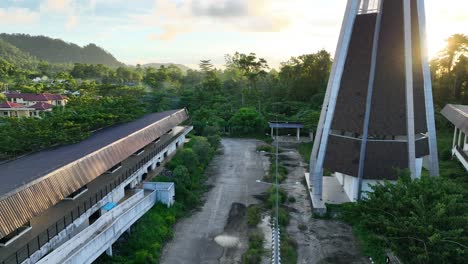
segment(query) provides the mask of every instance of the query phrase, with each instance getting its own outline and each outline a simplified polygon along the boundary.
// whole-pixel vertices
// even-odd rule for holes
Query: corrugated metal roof
[[[463,133],[468,134],[468,105],[461,105],[447,104],[441,111],[442,115],[446,117],[449,121],[455,125],[455,126],[463,131]]]
[[[36,153],[0,165],[0,225],[0,239],[25,223],[34,216],[54,205],[73,192],[102,174],[110,168],[128,157],[188,118],[186,109],[181,109],[148,115],[132,122],[107,128],[97,132],[87,139],[79,143]]]

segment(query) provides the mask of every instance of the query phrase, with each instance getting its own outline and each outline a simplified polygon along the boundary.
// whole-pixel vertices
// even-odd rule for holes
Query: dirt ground
[[[264,143],[258,140],[240,139],[222,139],[221,153],[215,157],[208,168],[207,172],[210,177],[209,184],[214,187],[205,195],[206,202],[200,210],[188,218],[182,220],[176,225],[174,239],[165,246],[161,260],[162,264],[209,264],[214,263],[228,264],[241,263],[241,257],[248,245],[247,236],[248,229],[245,215],[249,205],[260,203],[258,197],[264,195],[270,186],[255,181],[262,178],[269,169],[269,159],[265,153],[256,152],[256,147]],[[286,190],[289,196],[295,197],[296,203],[288,203],[290,214],[290,223],[286,231],[298,244],[298,264],[349,263],[370,263],[367,259],[360,255],[355,239],[349,226],[337,221],[312,219],[311,207],[305,186],[301,183],[303,179],[305,170],[305,164],[299,154],[291,143],[284,143],[279,146],[284,150],[280,155],[280,161],[289,171],[288,176],[282,187]],[[261,263],[271,263],[271,229],[269,225],[269,218],[268,213],[257,228],[265,234],[265,255]],[[301,224],[307,227],[304,231],[298,230]]]
[[[355,263],[370,263],[368,259],[360,254],[355,237],[352,233],[351,227],[339,221],[314,219],[312,215],[310,199],[307,195],[306,187],[302,183],[306,168],[306,164],[298,152],[294,147],[294,143],[280,143],[280,148],[282,151],[279,156],[279,162],[288,169],[288,177],[283,183],[282,187],[288,194],[288,196],[293,196],[296,201],[288,204],[290,215],[290,222],[287,231],[298,244],[298,264],[312,264],[317,263],[321,264],[330,263],[342,264]],[[307,228],[302,232],[299,228],[299,225],[303,225]]]
[[[176,225],[174,239],[165,246],[161,260],[162,264],[191,264],[201,263],[205,264],[218,263],[240,263],[242,255],[248,246],[247,237],[246,208],[251,204],[255,204],[259,202],[253,195],[264,193],[268,187],[255,181],[261,179],[269,167],[269,159],[256,151],[256,147],[262,143],[261,141],[245,139],[222,139],[222,154],[216,156],[207,169],[207,173],[210,177],[209,184],[214,187],[205,195],[206,202],[199,212],[194,213],[191,217],[182,220]]]

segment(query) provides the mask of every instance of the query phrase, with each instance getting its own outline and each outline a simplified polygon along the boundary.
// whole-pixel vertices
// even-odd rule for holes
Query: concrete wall
[[[161,202],[169,207],[173,205],[174,204],[175,190],[175,185],[174,183],[162,182],[146,182],[148,183],[144,183],[144,189],[149,190],[155,190],[156,192],[156,198],[157,202]]]
[[[99,218],[96,222],[81,232],[72,239],[68,241],[36,263],[42,264],[57,263],[73,263],[80,264],[91,263],[105,251],[134,223],[156,203],[156,190],[145,197],[144,190],[138,190],[133,196],[104,215]]]
[[[145,164],[117,187],[77,219],[71,224],[38,250],[31,255],[30,258],[26,259],[23,264],[37,263],[35,262],[44,263],[41,259],[50,252],[55,252],[54,250],[68,241],[72,238],[75,242],[75,235],[81,234],[81,230],[89,226],[88,221],[89,217],[103,206],[109,202],[113,202],[117,203],[125,196],[124,188],[129,184],[133,188],[142,181],[142,175],[148,172],[147,168],[150,166],[155,169],[156,163],[164,160],[163,156],[166,151],[168,152],[168,156],[177,150],[176,146],[176,142],[178,142],[179,147],[182,147],[185,141],[185,136],[193,129],[190,127],[181,135],[152,159]],[[173,194],[174,190],[170,193],[161,195],[161,199],[168,202],[165,204],[172,205],[169,198]],[[49,262],[52,263],[60,263],[58,262]]]
[[[358,179],[359,178],[337,172],[333,174],[342,186],[345,192],[349,199],[353,202],[357,200],[357,191]],[[383,181],[379,180],[375,180],[363,179],[362,184],[362,197],[364,198],[367,196],[365,192],[368,192],[372,191],[371,186]]]

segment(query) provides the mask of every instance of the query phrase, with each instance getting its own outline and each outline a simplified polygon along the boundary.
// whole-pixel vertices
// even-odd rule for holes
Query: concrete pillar
[[[297,128],[297,141],[300,141],[300,128]]]
[[[312,130],[310,131],[309,132],[309,137],[312,142],[314,138],[314,134]]]
[[[456,144],[457,129],[457,127],[455,127],[454,132],[453,141],[452,148],[454,148]]]
[[[112,248],[112,244],[107,250],[106,248],[106,255],[110,256],[111,258],[113,255]]]
[[[271,127],[271,131],[270,134],[273,139],[274,137],[274,132],[273,127]]]
[[[465,139],[463,145],[463,149],[464,151],[468,151],[468,135],[467,137],[465,133]]]
[[[458,146],[461,147],[462,145],[461,144],[462,142],[461,141],[463,133],[460,128],[458,139]]]

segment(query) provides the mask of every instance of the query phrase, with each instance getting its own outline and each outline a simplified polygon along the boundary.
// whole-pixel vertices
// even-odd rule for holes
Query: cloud
[[[35,12],[25,8],[0,8],[0,24],[9,25],[28,25],[34,23],[38,21],[40,17],[38,12]]]
[[[64,13],[68,13],[73,11],[73,2],[70,0],[48,0],[44,2],[46,3],[41,4],[40,7],[41,12],[47,12]]]
[[[196,16],[206,16],[221,17],[242,16],[247,15],[248,11],[248,4],[246,0],[217,0],[219,1],[213,0],[193,0],[191,4],[192,13]]]
[[[290,25],[291,17],[283,14],[280,10],[284,7],[284,2],[279,0],[187,0],[182,2],[178,2],[169,0],[156,0],[154,9],[150,14],[142,15],[135,17],[139,24],[158,28],[162,32],[149,34],[148,39],[155,40],[170,40],[182,34],[195,31],[214,32],[277,32],[281,31]],[[278,8],[278,4],[283,5]]]
[[[68,18],[67,23],[66,21],[65,27],[67,30],[71,30],[76,27],[76,26],[78,23],[78,17],[74,15],[70,15]]]

